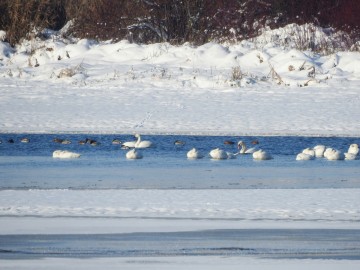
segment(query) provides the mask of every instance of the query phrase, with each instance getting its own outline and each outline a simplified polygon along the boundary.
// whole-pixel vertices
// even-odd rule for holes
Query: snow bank
[[[360,125],[357,120],[360,116],[360,109],[358,105],[360,70],[359,65],[360,57],[358,52],[344,52],[323,56],[307,51],[300,51],[290,47],[283,47],[266,38],[266,31],[261,47],[261,36],[256,41],[249,41],[231,45],[211,43],[196,47],[190,45],[174,46],[166,43],[145,45],[132,44],[126,41],[114,43],[85,40],[69,40],[55,34],[46,40],[25,41],[13,50],[5,42],[0,42],[0,132],[44,132],[151,133],[202,134],[315,135],[357,136],[360,132]]]

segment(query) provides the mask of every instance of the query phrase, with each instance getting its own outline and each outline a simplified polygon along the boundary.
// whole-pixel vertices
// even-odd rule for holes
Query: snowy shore
[[[187,44],[175,46],[166,43],[145,45],[131,44],[125,40],[115,43],[86,40],[67,40],[55,35],[51,39],[24,42],[14,49],[0,41],[0,133],[109,133],[132,134],[136,132],[146,134],[247,135],[278,135],[359,136],[360,132],[360,89],[360,54],[356,52],[340,52],[327,55],[322,55],[307,51],[303,52],[295,49],[290,43],[287,47],[272,41],[278,39],[294,41],[293,30],[293,26],[268,32],[256,39],[238,44],[222,44],[210,43],[197,47]],[[321,29],[316,29],[319,41],[325,38]]]

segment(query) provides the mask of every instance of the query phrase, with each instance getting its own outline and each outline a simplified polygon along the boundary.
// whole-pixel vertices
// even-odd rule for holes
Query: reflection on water
[[[38,134],[0,134],[0,189],[26,189],[33,188],[48,189],[59,188],[82,189],[160,188],[162,189],[175,188],[291,188],[359,188],[360,161],[329,161],[322,159],[311,161],[295,161],[295,157],[302,149],[320,144],[336,148],[342,151],[346,151],[351,143],[360,143],[360,138],[314,137],[243,137],[197,136],[150,136],[144,135],[143,139],[152,141],[157,147],[141,150],[144,156],[143,160],[126,160],[125,156],[126,150],[122,150],[120,146],[111,143],[116,138],[124,142],[134,140],[133,136],[129,135],[59,134],[54,135]],[[218,147],[230,152],[237,152],[236,141],[242,140],[251,148],[251,141],[259,140],[257,147],[265,150],[273,156],[274,160],[255,162],[250,155],[240,155],[237,159],[218,161],[211,160],[207,155],[211,149]],[[52,152],[58,149],[74,151],[82,154],[81,158],[69,160],[52,159]],[[205,154],[205,158],[198,160],[187,160],[186,154],[192,147],[196,147]],[[78,142],[87,138],[100,142],[97,146],[86,144],[81,146]],[[73,143],[65,145],[53,142],[55,138],[67,139]],[[30,138],[30,143],[19,142],[24,137]],[[174,144],[177,139],[185,143],[180,145]],[[224,144],[225,141],[233,141],[235,144]],[[14,139],[14,143],[8,143],[10,139]]]

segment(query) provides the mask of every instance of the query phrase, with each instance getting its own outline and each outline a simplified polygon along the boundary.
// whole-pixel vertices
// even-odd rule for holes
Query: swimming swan
[[[358,144],[352,144],[349,146],[348,153],[350,153],[356,155],[358,155],[359,152],[359,148]]]
[[[351,144],[349,147],[348,152],[343,154],[345,155],[345,160],[357,160],[359,159],[358,155],[359,151],[359,148],[357,144]]]
[[[324,145],[317,145],[312,149],[315,151],[315,155],[317,158],[324,157],[324,153],[326,148]]]
[[[137,139],[136,143],[135,144],[135,148],[147,148],[152,147],[153,143],[152,145],[152,142],[148,141],[142,141],[141,138],[140,134],[135,134],[135,136]]]
[[[192,159],[199,159],[204,157],[205,156],[196,149],[197,148],[192,148],[191,150],[187,152],[187,158]]]
[[[137,141],[127,141],[129,142],[125,142],[121,144],[121,145],[123,149],[134,148]]]
[[[328,150],[329,148],[325,151],[324,156],[329,160],[343,160],[345,159],[345,155],[339,151],[335,149],[332,149]]]
[[[68,151],[66,150],[55,150],[53,153],[53,158],[79,158],[81,155],[77,153]]]
[[[228,159],[228,155],[225,151],[218,148],[211,150],[209,154],[212,159],[222,160],[224,159]]]
[[[359,159],[358,155],[356,155],[352,153],[344,153],[345,157],[345,160],[357,160]]]
[[[239,141],[237,144],[239,151],[240,154],[250,154],[254,153],[257,149],[256,148],[252,148],[248,149],[247,148],[244,142],[243,141]]]
[[[313,160],[314,158],[314,156],[309,154],[303,153],[304,152],[300,153],[296,156],[296,160]]]
[[[268,160],[272,159],[272,156],[263,150],[260,149],[260,150],[254,152],[253,155],[253,159],[258,160]]]
[[[135,149],[132,149],[126,153],[126,158],[129,159],[142,159],[143,157],[143,156],[140,152]]]
[[[314,149],[308,148],[304,148],[306,149],[303,149],[302,153],[315,157],[316,154]]]

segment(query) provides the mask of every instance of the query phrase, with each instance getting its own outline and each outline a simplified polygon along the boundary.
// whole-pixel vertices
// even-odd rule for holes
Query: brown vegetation
[[[351,34],[354,39],[359,40],[360,12],[360,2],[356,0],[213,0],[56,0],[0,0],[0,28],[7,32],[7,41],[14,46],[23,38],[29,38],[29,35],[39,35],[41,29],[48,28],[56,30],[64,26],[66,22],[73,20],[73,25],[69,34],[79,37],[103,40],[114,40],[127,39],[133,42],[142,43],[149,43],[166,41],[175,44],[190,42],[197,44],[202,44],[211,40],[216,40],[220,41],[229,40],[237,41],[257,35],[259,30],[265,26],[272,28],[283,26],[290,23],[306,23],[311,22],[323,27],[332,27],[343,30]]]

